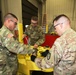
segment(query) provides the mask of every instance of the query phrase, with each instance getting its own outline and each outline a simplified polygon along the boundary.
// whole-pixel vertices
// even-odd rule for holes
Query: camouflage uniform
[[[43,68],[41,69],[52,68],[53,66],[54,70],[54,75],[76,75],[76,32],[71,29],[68,29],[68,30],[64,32],[64,33],[61,37],[57,38],[54,44],[49,52],[49,53],[45,58],[41,59],[42,58],[37,58],[35,59],[35,63],[36,63],[38,67]]]
[[[20,43],[13,37],[9,38],[8,35],[8,34],[12,34],[12,33],[9,29],[4,26],[0,29],[0,75],[16,75],[17,69],[17,63],[18,65],[17,58],[17,54],[24,54],[31,53],[34,51],[31,49],[29,49],[29,47],[25,45]]]
[[[40,26],[38,25],[34,27],[35,26],[30,25],[26,28],[25,33],[28,37],[29,36],[30,39],[29,44],[31,45],[38,44],[36,45],[40,45],[44,42],[45,36],[44,38],[44,34]]]

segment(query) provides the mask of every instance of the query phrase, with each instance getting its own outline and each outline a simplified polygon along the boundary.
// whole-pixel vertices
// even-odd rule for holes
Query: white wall
[[[72,22],[72,27],[73,29],[76,30],[76,26],[75,25],[76,22],[75,21],[76,21],[76,0],[46,0],[46,15],[47,15],[47,23],[49,25],[55,17],[60,14],[64,14],[67,15],[71,19],[71,22]],[[75,3],[75,4],[74,3]],[[75,5],[75,6],[74,6]]]

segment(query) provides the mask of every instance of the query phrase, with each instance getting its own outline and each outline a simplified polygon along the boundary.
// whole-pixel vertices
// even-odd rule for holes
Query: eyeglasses
[[[55,25],[54,24],[54,28],[59,25],[64,23],[59,23]]]
[[[59,24],[54,25],[54,28],[57,26],[62,24],[66,22],[67,20],[61,23],[57,23]]]
[[[30,22],[32,23],[30,24],[38,24],[36,23]]]
[[[13,20],[9,20],[12,21],[16,26],[17,24],[18,23],[13,21]]]

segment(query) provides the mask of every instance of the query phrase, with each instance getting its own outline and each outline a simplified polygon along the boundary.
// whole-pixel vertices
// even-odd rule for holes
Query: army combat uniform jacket
[[[62,34],[62,36],[56,39],[55,43],[54,44],[49,52],[49,53],[46,57],[42,59],[41,58],[37,58],[36,57],[35,62],[39,68],[45,69],[48,68],[54,68],[54,75],[76,75],[76,32],[71,29],[68,29],[68,30],[63,33],[65,34]]]
[[[11,31],[7,28],[4,26],[0,29],[0,75],[16,75],[17,67],[17,63],[18,65],[17,60],[17,54],[23,54],[32,53],[33,51],[33,49],[28,49],[30,48],[25,45],[20,43],[13,37],[7,36],[11,34],[13,35]]]
[[[29,35],[29,39],[30,39],[28,43],[31,45],[38,44],[36,45],[40,45],[44,43],[45,37],[44,33],[43,33],[42,29],[39,25],[35,26],[30,25],[26,28],[25,33],[28,37]]]

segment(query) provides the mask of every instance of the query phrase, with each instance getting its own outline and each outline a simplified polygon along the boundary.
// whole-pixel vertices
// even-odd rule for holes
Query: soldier
[[[45,39],[45,36],[42,30],[41,26],[38,25],[38,18],[35,16],[34,15],[31,19],[31,24],[27,27],[25,31],[25,36],[26,34],[29,38],[29,41],[28,41],[30,45],[31,45],[35,46],[33,47],[36,48],[40,45],[44,43]]]
[[[18,39],[17,41],[13,34],[13,31],[16,26],[18,21],[17,17],[13,14],[11,13],[9,13],[5,15],[4,20],[4,25],[3,26],[0,30],[0,75],[16,75],[17,69],[18,68],[17,65],[18,65],[17,58],[17,54],[25,54],[29,53],[29,54],[33,52],[34,50],[33,49],[29,49],[29,47],[25,45],[18,42]]]
[[[35,62],[38,67],[42,69],[50,68],[54,68],[54,75],[76,75],[76,32],[72,29],[70,25],[71,25],[70,19],[66,16],[66,15],[62,14],[58,16],[53,20],[55,30],[60,37],[58,38],[57,38],[52,47],[51,50],[50,49],[46,57],[44,58],[35,58],[37,57],[32,55],[31,57],[31,60]]]

